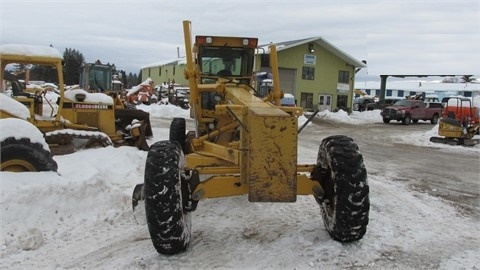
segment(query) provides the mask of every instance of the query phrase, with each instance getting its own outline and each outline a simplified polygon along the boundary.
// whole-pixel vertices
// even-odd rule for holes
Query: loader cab
[[[96,63],[92,64],[86,64],[86,63],[82,65],[80,75],[80,87],[90,92],[102,92],[109,91],[113,90],[112,78],[113,74],[113,66],[108,64],[106,65]]]

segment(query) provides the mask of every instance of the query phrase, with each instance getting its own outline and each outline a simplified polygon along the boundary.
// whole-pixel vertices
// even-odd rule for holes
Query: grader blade
[[[137,224],[142,225],[148,223],[146,222],[145,205],[145,199],[143,189],[144,184],[137,184],[134,189],[133,191],[132,198],[132,202],[133,214]]]

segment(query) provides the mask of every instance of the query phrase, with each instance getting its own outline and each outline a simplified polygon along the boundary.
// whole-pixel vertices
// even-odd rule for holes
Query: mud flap
[[[137,184],[134,189],[133,191],[132,198],[132,207],[134,218],[136,221],[138,225],[143,225],[147,224],[145,209],[145,198],[143,190],[144,184]]]

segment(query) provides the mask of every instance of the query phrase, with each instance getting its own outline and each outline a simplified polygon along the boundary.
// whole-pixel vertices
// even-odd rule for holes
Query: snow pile
[[[64,95],[66,96],[64,97],[72,101],[77,101],[76,96],[78,94],[86,96],[84,102],[111,104],[112,106],[114,103],[113,98],[110,96],[103,93],[90,93],[88,92],[83,89],[74,89],[66,91],[65,91]]]
[[[371,197],[370,221],[366,236],[358,242],[343,244],[332,240],[324,228],[317,204],[311,196],[299,196],[297,203],[249,203],[246,196],[202,200],[192,215],[192,243],[187,252],[172,256],[159,255],[153,248],[146,225],[136,225],[131,208],[131,195],[135,184],[142,183],[147,153],[132,147],[110,147],[80,151],[72,154],[53,157],[58,164],[58,172],[24,173],[1,172],[0,209],[1,220],[0,269],[213,269],[371,269],[474,269],[480,265],[478,230],[478,220],[466,215],[442,199],[429,195],[427,191],[412,191],[394,170],[369,169]],[[140,105],[141,109],[149,111],[154,135],[149,144],[169,138],[168,126],[159,126],[161,118],[188,117],[189,111],[170,105]],[[299,143],[299,160],[306,163],[315,163],[317,149]],[[364,116],[353,114],[347,117],[343,114],[324,113],[325,117],[345,122]]]
[[[22,119],[26,119],[30,118],[30,113],[27,107],[19,102],[13,99],[7,95],[3,93],[0,93],[0,109]]]

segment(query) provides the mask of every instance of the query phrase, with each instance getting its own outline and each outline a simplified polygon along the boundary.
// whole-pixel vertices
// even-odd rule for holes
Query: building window
[[[338,78],[338,82],[341,83],[347,83],[348,85],[349,81],[349,71],[345,71],[341,70],[339,72]]]
[[[390,96],[391,98],[392,94],[392,90],[386,90],[386,96]]]
[[[315,49],[314,51],[314,47],[313,43],[309,43],[308,46],[307,52],[310,53],[314,53]]]
[[[161,67],[159,67],[159,71],[158,75],[161,76]]]
[[[313,93],[301,93],[301,95],[300,106],[304,108],[305,109],[309,109],[313,110]]]
[[[302,79],[309,80],[314,80],[315,67],[305,67],[305,65],[302,69]]]
[[[149,74],[151,74],[151,70],[152,69],[148,68],[148,77],[152,76]]]
[[[398,90],[397,96],[399,97],[403,97],[404,95],[404,90]]]
[[[173,76],[175,76],[175,66],[173,66]]]

